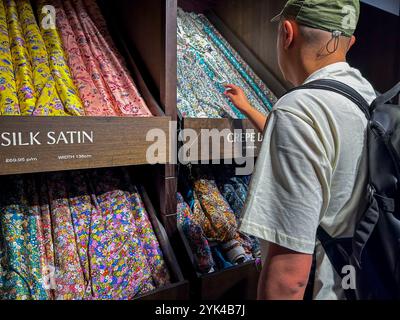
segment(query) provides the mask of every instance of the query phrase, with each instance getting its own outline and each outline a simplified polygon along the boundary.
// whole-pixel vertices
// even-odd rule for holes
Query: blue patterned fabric
[[[204,16],[185,12],[179,8],[178,13],[178,107],[183,117],[210,118],[226,118],[245,119],[244,115],[234,106],[228,97],[224,94],[226,90],[224,85],[230,83],[237,85],[243,89],[251,104],[264,114],[268,114],[277,99],[237,53],[215,29]],[[192,61],[188,63],[188,59]]]

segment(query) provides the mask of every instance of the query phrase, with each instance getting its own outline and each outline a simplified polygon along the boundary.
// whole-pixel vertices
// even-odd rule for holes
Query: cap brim
[[[280,13],[271,19],[270,22],[275,23],[275,22],[279,22],[280,21],[283,14],[283,12]]]

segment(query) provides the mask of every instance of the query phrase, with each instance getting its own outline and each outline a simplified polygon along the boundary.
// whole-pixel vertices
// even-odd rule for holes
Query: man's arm
[[[250,105],[250,104],[245,94],[241,88],[235,85],[230,84],[225,86],[227,90],[225,94],[229,97],[233,104],[243,113],[244,113],[257,129],[261,132],[263,132],[266,125],[267,120],[267,116],[262,113]]]
[[[312,255],[298,253],[274,244],[270,243],[268,251],[268,256],[262,271],[259,283],[258,296],[258,300],[303,300],[310,274],[312,263]]]

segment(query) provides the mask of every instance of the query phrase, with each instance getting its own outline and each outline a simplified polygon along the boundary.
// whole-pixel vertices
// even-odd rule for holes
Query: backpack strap
[[[384,104],[388,102],[398,95],[400,92],[400,81],[399,83],[392,88],[392,89],[385,93],[379,96],[378,97],[374,102],[373,105],[373,110],[376,106]]]
[[[365,115],[368,120],[371,118],[370,107],[369,103],[354,89],[348,85],[336,80],[330,79],[319,79],[321,80],[316,80],[305,84],[301,86],[294,88],[288,91],[288,93],[299,90],[310,89],[316,89],[329,91],[337,93],[345,97],[350,100],[358,106]]]

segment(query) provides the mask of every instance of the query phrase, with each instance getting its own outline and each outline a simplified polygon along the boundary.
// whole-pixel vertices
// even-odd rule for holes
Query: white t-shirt
[[[345,299],[339,276],[333,268],[321,245],[316,239],[316,232],[319,225],[332,236],[342,238],[352,236],[366,192],[366,163],[364,154],[366,150],[366,133],[367,119],[357,105],[337,93],[321,90],[299,90],[288,94],[277,102],[268,120],[263,143],[254,173],[241,227],[242,231],[255,236],[269,243],[273,243],[300,253],[313,254],[316,249],[317,267],[314,291],[314,299],[327,300]],[[334,79],[347,84],[356,89],[370,104],[376,97],[375,92],[370,83],[362,77],[359,71],[342,62],[330,65],[314,73],[307,79],[306,83],[319,79]]]

